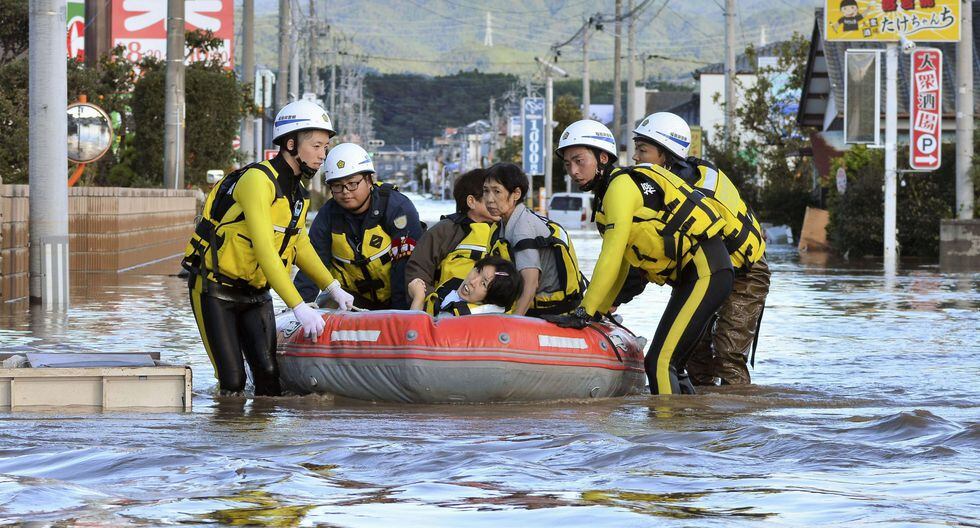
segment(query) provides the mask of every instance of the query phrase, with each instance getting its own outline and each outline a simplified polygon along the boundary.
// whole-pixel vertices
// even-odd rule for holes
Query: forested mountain
[[[474,0],[314,0],[318,19],[328,21],[332,36],[339,39],[336,47],[347,53],[338,60],[354,60],[377,72],[441,75],[473,70],[523,75],[537,72],[534,56],[547,57],[552,46],[571,39],[589,16],[599,13],[612,17],[615,3],[611,0],[497,0],[491,3]],[[702,63],[723,60],[724,20],[721,0],[651,0],[637,16],[637,54],[658,56],[645,61],[646,74],[655,78],[680,78]],[[769,42],[786,38],[795,31],[807,33],[812,29],[814,7],[824,4],[819,0],[739,0],[736,31],[739,48],[764,38]],[[256,0],[257,62],[273,67],[277,61],[278,0]],[[615,26],[610,22],[590,38],[591,75],[596,78],[611,78]],[[562,48],[559,61],[573,77],[581,76],[582,62],[581,38]],[[332,61],[331,39],[321,39],[320,49],[324,62]],[[298,0],[301,23],[309,19],[309,0]],[[485,46],[488,15],[493,46]]]

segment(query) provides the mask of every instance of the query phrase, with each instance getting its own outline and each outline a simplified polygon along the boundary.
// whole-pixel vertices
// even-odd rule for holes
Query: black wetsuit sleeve
[[[416,242],[421,238],[422,231],[418,213],[416,209],[409,199],[399,193],[392,193],[388,208],[387,225],[393,248],[393,261],[390,269],[391,277],[391,309],[406,310],[411,306],[407,295],[406,270],[408,259],[414,251]]]
[[[323,263],[329,269],[331,258],[330,209],[326,203],[318,212],[309,230],[310,242]],[[294,284],[305,302],[313,302],[316,298],[320,291],[315,282],[300,270],[294,280]]]
[[[627,303],[642,293],[649,282],[646,278],[645,273],[638,268],[630,267],[624,284],[613,303],[613,306],[619,306]]]

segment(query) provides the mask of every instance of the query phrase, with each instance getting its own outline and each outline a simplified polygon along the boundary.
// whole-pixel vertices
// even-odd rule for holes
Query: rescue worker
[[[517,165],[510,163],[496,163],[488,169],[484,185],[484,201],[490,214],[501,218],[491,232],[490,252],[513,262],[523,278],[523,290],[513,311],[517,315],[539,316],[569,312],[577,306],[584,290],[584,278],[579,270],[577,258],[570,237],[560,225],[536,214],[523,204],[529,188],[528,178]]]
[[[405,266],[422,232],[417,211],[411,201],[391,185],[376,182],[374,165],[368,153],[361,147],[352,143],[342,143],[331,149],[324,164],[324,182],[333,195],[319,210],[310,228],[310,239],[317,253],[346,290],[354,295],[356,306],[368,310],[391,309],[408,309],[405,275]],[[313,301],[319,291],[308,276],[300,272],[294,282],[305,300]]]
[[[272,160],[251,164],[224,177],[212,188],[206,200],[201,219],[186,249],[182,265],[188,270],[191,305],[203,343],[214,368],[220,395],[235,394],[244,391],[246,380],[244,362],[249,363],[256,395],[279,395],[281,391],[275,355],[275,325],[270,286],[292,310],[307,337],[315,340],[324,330],[323,316],[305,303],[290,280],[290,271],[294,262],[311,277],[316,289],[322,289],[343,308],[349,307],[352,298],[319,260],[304,229],[309,200],[303,182],[313,176],[324,160],[330,137],[335,133],[327,114],[316,104],[298,100],[283,107],[275,118],[273,142],[280,147],[279,154]]]
[[[453,193],[456,204],[456,212],[443,218],[422,235],[406,266],[406,280],[413,310],[423,310],[427,297],[448,280],[465,278],[478,260],[487,254],[491,223],[500,219],[489,213],[483,200],[483,187],[486,171],[478,168],[461,175],[455,182]]]
[[[428,297],[426,311],[437,318],[441,318],[475,314],[503,314],[511,309],[522,289],[522,279],[513,263],[495,255],[489,255],[478,260],[464,278],[454,278],[447,281]]]
[[[652,394],[694,393],[694,388],[683,372],[688,356],[711,317],[731,291],[732,265],[721,237],[722,220],[700,193],[663,167],[650,165],[622,168],[612,168],[617,156],[616,143],[608,129],[596,121],[582,120],[572,124],[563,132],[556,153],[563,161],[566,171],[579,186],[596,194],[596,225],[604,239],[593,276],[581,304],[572,314],[548,318],[560,326],[582,328],[609,311],[632,266],[642,270],[650,282],[671,285],[672,293],[646,356],[645,366]]]
[[[704,160],[688,156],[691,137],[690,126],[680,117],[667,111],[648,115],[634,130],[636,151],[633,159],[638,163],[650,163],[664,167],[704,194],[707,200],[725,221],[722,233],[735,273],[732,293],[718,311],[715,319],[703,336],[688,362],[688,370],[694,385],[747,384],[751,382],[748,364],[758,338],[758,329],[770,284],[770,272],[765,256],[765,239],[761,226],[733,183],[726,174]]]

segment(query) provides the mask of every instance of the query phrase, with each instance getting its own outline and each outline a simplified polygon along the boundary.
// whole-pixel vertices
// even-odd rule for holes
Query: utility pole
[[[636,78],[635,57],[636,53],[635,34],[635,17],[632,17],[626,21],[627,25],[627,107],[624,113],[626,117],[626,130],[632,131],[638,118],[635,114],[636,100]],[[632,158],[636,149],[632,140],[626,140],[627,156],[626,165],[632,164]],[[634,0],[628,0],[627,7],[627,12],[633,12],[634,8]]]
[[[299,36],[300,28],[300,14],[298,1],[295,6],[292,6],[292,0],[291,1],[291,8],[290,55],[290,75],[289,79],[290,93],[289,98],[291,102],[300,99],[301,95],[299,90],[300,64]]]
[[[614,56],[614,74],[613,97],[613,134],[616,139],[617,151],[618,152],[620,141],[623,135],[622,115],[621,70],[621,58],[622,46],[621,40],[622,22],[620,18],[622,9],[622,0],[616,0],[615,5],[615,19]]]
[[[99,64],[99,59],[111,49],[109,18],[112,9],[104,8],[105,0],[85,0],[85,9],[86,17],[84,31],[85,57],[84,62],[86,66],[95,70]]]
[[[306,91],[314,93],[318,93],[317,66],[318,35],[320,30],[320,23],[316,16],[315,0],[309,0],[309,9],[308,26],[310,29],[307,40],[307,64],[308,78]]]
[[[254,43],[254,0],[243,0],[242,19],[242,45],[243,51],[241,80],[246,89],[251,87],[254,94],[255,88],[254,84],[255,74]],[[241,148],[246,164],[258,160],[255,151],[255,133],[254,118],[250,116],[245,116],[242,126]]]
[[[970,173],[974,143],[974,94],[973,53],[972,0],[966,0],[961,3],[961,38],[957,45],[957,71],[956,118],[957,127],[956,134],[956,214],[958,219],[972,219],[974,207],[974,186]]]
[[[590,16],[583,34],[583,76],[582,81],[583,85],[582,106],[582,119],[590,119],[590,106],[591,102],[590,91],[589,55],[588,51],[589,35],[593,20]]]
[[[47,309],[56,308],[67,311],[69,298],[68,191],[66,183],[67,167],[67,63],[65,46],[66,4],[63,0],[31,0],[29,6],[29,102],[29,230],[30,242],[29,255],[30,265],[29,294],[31,303],[39,303]]]
[[[886,85],[885,154],[884,197],[884,267],[886,274],[894,274],[897,266],[897,249],[896,226],[897,198],[897,84],[898,62],[898,44],[894,42],[888,42],[886,48]]]
[[[168,189],[181,189],[184,185],[184,147],[185,101],[184,85],[185,71],[185,39],[184,0],[169,0],[167,20],[167,42],[165,84],[166,84],[165,97],[164,187]]]
[[[554,151],[553,138],[554,129],[556,125],[553,114],[553,74],[557,74],[563,77],[568,77],[568,73],[560,67],[536,57],[534,60],[544,67],[546,78],[545,107],[544,147],[545,153],[544,158],[545,196],[549,198],[552,196]]]
[[[276,113],[288,103],[288,95],[290,51],[291,29],[290,0],[279,0],[279,38],[278,71],[276,81]]]
[[[733,136],[734,132],[733,116],[735,105],[735,79],[736,73],[735,32],[735,21],[736,5],[735,0],[726,0],[725,16],[725,71],[724,75],[725,87],[725,104],[724,117],[725,143],[729,142]]]

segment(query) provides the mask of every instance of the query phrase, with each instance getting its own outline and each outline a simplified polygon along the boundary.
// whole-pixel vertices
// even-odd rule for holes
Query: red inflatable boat
[[[284,389],[299,393],[327,393],[360,400],[415,403],[488,402],[522,402],[563,399],[617,397],[642,391],[646,381],[643,365],[643,340],[621,327],[597,324],[581,330],[561,328],[537,318],[505,315],[475,315],[437,320],[420,311],[338,312],[323,310],[326,329],[315,343],[305,338],[289,312],[279,316],[278,357]]]

